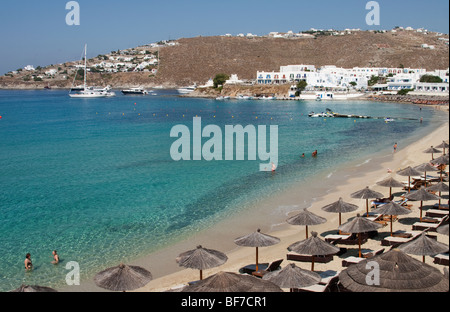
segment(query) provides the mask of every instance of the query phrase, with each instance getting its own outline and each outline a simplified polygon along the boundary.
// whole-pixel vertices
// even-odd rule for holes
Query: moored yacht
[[[70,98],[99,98],[112,97],[116,95],[115,93],[110,91],[111,89],[109,85],[105,88],[96,88],[87,86],[87,45],[85,45],[84,54],[84,82],[83,86],[72,87],[69,93]],[[76,93],[72,94],[70,92],[74,92],[72,91],[76,91]],[[74,82],[76,78],[76,74],[74,80]]]
[[[125,95],[147,95],[148,93],[148,91],[142,88],[129,88],[131,89],[122,90],[122,93]]]

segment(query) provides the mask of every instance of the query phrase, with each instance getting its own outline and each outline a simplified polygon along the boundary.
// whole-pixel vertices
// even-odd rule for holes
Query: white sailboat
[[[77,92],[72,94],[73,89],[69,92],[69,96],[72,98],[103,98],[115,96],[115,93],[110,91],[109,85],[107,88],[101,89],[96,88],[87,86],[87,45],[85,45],[84,54],[84,83],[82,87],[77,87]]]

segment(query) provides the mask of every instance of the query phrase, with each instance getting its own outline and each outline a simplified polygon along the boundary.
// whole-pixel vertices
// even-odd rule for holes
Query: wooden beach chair
[[[264,270],[259,269],[258,271],[253,271],[251,274],[254,276],[261,278],[266,274],[270,272],[272,272],[281,269],[281,266],[280,266],[283,261],[283,259],[281,259],[273,262]]]
[[[426,217],[435,218],[442,218],[449,215],[449,211],[442,210],[438,209],[431,209],[426,211]]]
[[[327,270],[327,271],[322,272],[318,272],[322,279],[321,280],[318,284],[298,289],[293,289],[293,292],[329,292],[333,291],[331,289],[336,286],[339,280],[339,277],[340,271]]]
[[[433,263],[441,265],[444,265],[449,266],[449,253],[442,253],[444,254],[439,254],[435,256],[434,255],[434,259]]]
[[[438,227],[442,225],[447,222],[448,222],[448,216],[445,217],[440,219],[430,218],[422,218],[422,222],[417,222],[413,224],[412,229],[415,231],[427,231],[436,232]]]
[[[287,255],[287,260],[293,261],[304,262],[312,262],[312,256],[310,255],[303,255],[293,252],[289,252]],[[334,257],[334,255],[327,255],[323,256],[314,256],[314,262],[317,263],[328,263],[332,261]]]
[[[279,269],[280,269],[280,265],[283,260],[278,260],[271,263],[272,264],[266,263],[258,264],[258,272],[262,272],[267,270],[271,270],[267,272],[270,272]],[[252,264],[244,267],[238,271],[242,274],[247,274],[252,275],[255,271],[256,273],[256,264]]]
[[[399,234],[395,236],[388,236],[383,239],[381,243],[382,246],[386,246],[397,247],[401,245],[402,244],[409,242],[413,240],[422,234],[425,231],[409,231],[411,232],[406,232],[402,233],[402,235]]]

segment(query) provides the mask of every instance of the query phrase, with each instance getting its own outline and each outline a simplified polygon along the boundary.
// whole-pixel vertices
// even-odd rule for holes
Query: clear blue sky
[[[430,0],[426,1],[410,0],[379,0],[381,12],[381,26],[366,26],[366,0],[323,0],[319,1],[307,0],[182,0],[130,0],[126,1],[112,0],[78,0],[81,10],[81,26],[67,26],[65,20],[68,12],[65,8],[67,0],[1,0],[0,7],[0,74],[28,65],[43,66],[74,60],[79,60],[85,43],[89,46],[88,57],[92,57],[115,50],[129,48],[166,39],[175,39],[183,37],[206,36],[243,33],[266,34],[272,31],[286,32],[290,30],[296,32],[312,28],[325,29],[333,28],[338,29],[352,28],[371,29],[391,29],[396,26],[424,27],[432,31],[449,33],[449,0]]]

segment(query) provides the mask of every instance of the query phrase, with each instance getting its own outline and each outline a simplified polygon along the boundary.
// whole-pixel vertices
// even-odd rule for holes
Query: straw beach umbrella
[[[346,233],[358,234],[359,248],[359,257],[361,257],[361,234],[364,233],[368,232],[375,231],[382,227],[382,225],[378,223],[372,221],[366,218],[360,216],[360,214],[356,214],[358,215],[352,220],[344,224],[339,227],[340,230]]]
[[[446,155],[445,149],[448,149],[449,147],[449,143],[448,143],[444,141],[439,145],[435,147],[438,148],[442,148],[443,150],[443,155]]]
[[[405,197],[409,200],[416,201],[420,201],[420,220],[422,220],[423,201],[439,200],[442,197],[440,197],[428,192],[423,186],[419,190],[413,193],[407,194]]]
[[[392,177],[390,177],[386,179],[377,183],[377,185],[390,188],[390,193],[389,198],[393,197],[392,196],[392,188],[401,188],[404,186],[403,183],[400,182],[396,180]]]
[[[196,283],[182,289],[181,292],[232,292],[236,293],[247,292],[282,292],[282,290],[276,285],[271,282],[267,281],[248,275],[244,275],[228,272],[220,272],[216,274]]]
[[[419,171],[424,172],[425,180],[425,187],[427,184],[427,172],[434,171],[438,171],[438,169],[429,163],[424,163],[424,164],[414,167],[415,170]]]
[[[443,173],[445,166],[449,165],[449,154],[446,154],[448,155],[438,157],[434,160],[431,161],[432,164],[437,165],[438,165],[438,169],[440,170],[440,180],[443,181]]]
[[[444,192],[449,192],[449,186],[446,184],[442,182],[439,183],[430,187],[426,188],[427,191],[438,191],[439,193],[439,209],[441,206],[441,193]]]
[[[435,148],[432,145],[430,148],[424,151],[424,153],[427,153],[432,154],[432,160],[434,160],[434,154],[437,153],[441,153],[441,150],[439,150]]]
[[[258,229],[257,232],[241,237],[235,239],[234,242],[239,246],[251,247],[255,247],[256,249],[256,271],[258,271],[258,260],[259,254],[258,254],[260,246],[261,247],[267,247],[275,245],[279,243],[281,239],[265,234],[261,233],[261,229]]]
[[[385,196],[384,195],[380,193],[369,189],[368,185],[365,189],[358,191],[352,194],[351,193],[351,198],[362,199],[366,199],[366,207],[367,217],[369,214],[369,209],[368,200],[371,199],[378,198],[382,198]]]
[[[423,256],[423,261],[425,264],[425,256],[429,256],[438,254],[448,252],[449,246],[445,244],[439,242],[426,236],[423,232],[419,237],[412,241],[401,245],[397,248],[402,251],[408,254]]]
[[[314,260],[315,256],[323,256],[337,254],[341,249],[329,243],[324,241],[317,237],[318,233],[316,232],[311,232],[312,236],[307,239],[293,244],[288,247],[288,250],[304,255],[308,255],[312,256],[312,262],[311,271],[314,271]]]
[[[411,181],[410,183],[411,176],[420,176],[421,174],[422,173],[409,166],[406,168],[398,171],[397,174],[403,176],[408,176],[408,193],[410,193],[411,189]]]
[[[341,218],[341,214],[343,213],[347,213],[355,211],[359,209],[360,208],[356,205],[345,202],[341,197],[338,201],[328,205],[322,207],[322,211],[323,210],[330,213],[338,213],[339,215],[339,225],[340,227],[342,221]]]
[[[296,215],[288,219],[287,222],[288,223],[292,225],[306,226],[306,238],[308,238],[308,226],[312,226],[322,224],[327,222],[327,220],[326,219],[316,215],[306,209],[303,210],[303,211]]]
[[[53,289],[53,288],[35,285],[21,285],[20,287],[14,290],[10,291],[11,292],[57,292],[57,290]]]
[[[217,267],[227,262],[228,258],[224,253],[215,250],[207,249],[203,248],[202,246],[198,246],[195,250],[188,251],[181,254],[176,258],[176,262],[182,267],[200,270],[200,280],[204,279],[203,278],[203,270],[212,268]]]
[[[129,266],[122,263],[118,266],[107,269],[99,273],[94,277],[94,281],[96,285],[102,288],[113,291],[120,291],[122,292],[129,291],[141,288],[148,284],[153,278],[151,273],[145,269],[141,267],[135,266]]]
[[[263,280],[269,281],[275,284],[281,288],[289,288],[292,293],[292,289],[299,288],[308,287],[320,283],[321,279],[320,275],[314,272],[302,269],[291,263],[281,270],[269,273],[263,276]]]
[[[438,227],[437,232],[444,235],[449,236],[449,224],[448,224]]]
[[[448,292],[449,288],[449,280],[436,268],[415,259],[397,249],[394,249],[388,252],[372,258],[364,260],[347,268],[340,273],[339,278],[341,285],[350,291],[355,292]],[[374,269],[373,263],[378,263],[379,274],[375,274],[380,278],[376,280],[370,277],[375,275],[371,273]],[[368,262],[372,262],[371,266]]]
[[[411,210],[408,209],[392,201],[388,203],[375,210],[374,212],[377,213],[384,215],[388,215],[390,216],[390,220],[391,226],[390,228],[391,236],[393,236],[393,216],[410,214]]]

